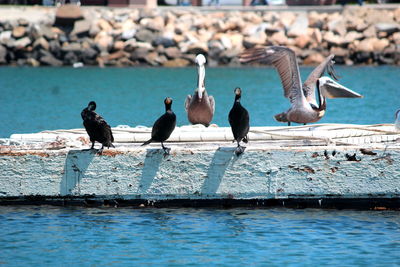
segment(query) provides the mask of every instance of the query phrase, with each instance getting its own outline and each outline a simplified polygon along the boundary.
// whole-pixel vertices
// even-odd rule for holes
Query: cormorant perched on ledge
[[[83,124],[90,138],[92,145],[90,149],[94,149],[95,140],[103,145],[102,146],[100,152],[101,153],[105,145],[107,148],[115,146],[111,143],[115,141],[112,134],[111,128],[103,118],[95,112],[96,107],[96,103],[93,101],[91,101],[86,108],[82,110],[81,115],[83,120]]]
[[[168,155],[170,149],[164,146],[163,142],[169,138],[174,129],[176,125],[176,116],[172,110],[171,108],[172,104],[172,99],[168,97],[164,99],[164,101],[166,112],[156,120],[152,128],[151,139],[150,139],[141,145],[146,145],[152,142],[161,142],[161,144],[165,154],[163,155]]]
[[[247,143],[248,139],[247,135],[249,131],[249,114],[247,110],[242,106],[240,102],[241,96],[241,90],[238,86],[234,91],[235,95],[235,100],[232,108],[229,113],[229,120],[234,138],[238,145],[237,149],[235,150],[235,154],[238,156],[244,152],[245,147],[240,146],[240,141]]]

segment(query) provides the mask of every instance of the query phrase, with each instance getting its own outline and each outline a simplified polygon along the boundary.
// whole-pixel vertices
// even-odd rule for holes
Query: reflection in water
[[[295,210],[277,208],[271,209],[172,209],[89,208],[71,207],[66,208],[52,207],[19,207],[5,206],[0,209],[0,246],[3,250],[0,254],[0,263],[8,265],[32,265],[36,264],[55,265],[108,265],[114,263],[125,265],[151,264],[158,265],[184,264],[189,265],[242,265],[284,265],[301,263],[305,265],[360,265],[364,264],[381,265],[400,265],[400,223],[398,219],[399,213],[392,211],[346,211],[309,209]]]

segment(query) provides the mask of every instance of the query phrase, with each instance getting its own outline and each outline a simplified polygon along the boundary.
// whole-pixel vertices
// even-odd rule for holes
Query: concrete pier
[[[116,149],[105,149],[102,155],[97,154],[97,150],[90,150],[86,134],[82,129],[56,131],[25,135],[13,135],[8,139],[1,140],[0,153],[0,204],[106,205],[117,206],[129,205],[134,207],[145,206],[273,206],[339,208],[400,209],[400,134],[393,131],[393,125],[337,125],[331,124],[294,127],[255,127],[251,129],[250,140],[244,154],[237,158],[234,153],[235,146],[231,141],[230,128],[207,128],[185,127],[177,128],[167,146],[171,148],[170,156],[164,156],[159,144],[152,144],[143,148],[139,144],[150,136],[150,128],[114,128]]]

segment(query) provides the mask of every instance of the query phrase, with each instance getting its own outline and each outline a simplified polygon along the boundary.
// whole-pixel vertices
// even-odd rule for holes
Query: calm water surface
[[[151,265],[254,266],[321,265],[340,266],[361,265],[384,266],[400,266],[400,213],[387,211],[359,211],[263,209],[105,209],[43,207],[0,207],[0,266],[126,266]],[[196,88],[196,68],[172,69],[142,68],[111,69],[85,68],[80,69],[62,68],[21,68],[1,67],[0,72],[0,137],[7,137],[13,133],[23,133],[36,132],[48,129],[82,128],[80,112],[91,99],[98,103],[98,110],[112,126],[124,124],[151,126],[155,118],[164,112],[163,99],[167,96],[174,98],[173,108],[178,118],[178,125],[188,124],[184,109],[184,98]],[[355,123],[363,124],[393,122],[395,109],[400,108],[399,67],[340,67],[336,70],[342,77],[342,84],[364,95],[363,99],[340,99],[328,100],[328,113],[320,122]],[[215,98],[217,105],[214,122],[222,126],[228,126],[227,115],[233,101],[233,90],[237,85],[243,88],[243,104],[250,112],[252,125],[279,125],[272,116],[287,109],[289,105],[282,92],[280,81],[274,69],[268,68],[247,68],[239,69],[207,68],[206,87]],[[303,77],[310,72],[311,68],[302,68]]]
[[[62,208],[42,206],[44,207],[0,207],[0,265],[17,266],[131,266],[147,265],[234,266],[285,266],[289,265],[304,266],[400,266],[400,213],[392,211],[359,211],[268,209],[123,209]]]
[[[184,102],[187,95],[192,93],[196,86],[197,72],[195,68],[170,69],[154,68],[83,68],[79,69],[65,68],[30,68],[0,67],[0,74],[0,137],[8,137],[13,133],[31,133],[49,129],[82,128],[81,111],[92,99],[98,103],[98,111],[112,126],[123,125],[142,125],[151,126],[156,118],[164,112],[163,100],[167,96],[174,98],[173,109],[177,115],[177,125],[184,125],[188,123],[184,107]],[[228,126],[227,115],[233,103],[233,89],[239,85],[243,90],[242,104],[249,110],[252,126],[283,125],[273,120],[273,115],[286,110],[289,106],[288,100],[284,98],[281,84],[275,69],[269,68],[207,68],[206,73],[206,88],[216,101],[216,112],[213,122],[221,126]],[[327,115],[319,122],[371,124],[393,122],[395,109],[400,108],[400,89],[398,83],[400,76],[400,67],[347,67],[337,66],[337,71],[341,78],[342,84],[364,95],[364,99],[328,99]],[[301,68],[303,79],[311,72],[312,68]]]

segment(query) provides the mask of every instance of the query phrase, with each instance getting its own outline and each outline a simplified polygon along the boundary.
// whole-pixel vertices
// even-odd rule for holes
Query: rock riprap
[[[283,45],[291,48],[297,53],[300,64],[318,64],[330,53],[336,54],[336,63],[349,65],[358,64],[400,64],[400,8],[393,10],[376,10],[363,7],[357,8],[346,8],[341,12],[327,13],[303,12],[241,11],[228,11],[224,12],[160,9],[151,10],[123,8],[112,9],[106,8],[88,8],[82,7],[83,18],[61,25],[56,24],[55,16],[47,16],[41,21],[18,18],[18,12],[15,19],[3,21],[0,16],[0,65],[66,66],[81,62],[85,65],[112,66],[134,66],[141,65],[175,67],[182,67],[194,64],[195,55],[199,53],[206,55],[210,66],[240,66],[237,55],[245,49],[261,45]]]

